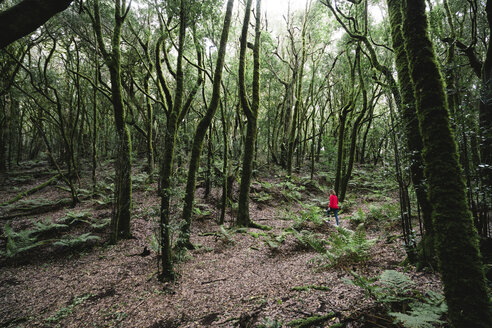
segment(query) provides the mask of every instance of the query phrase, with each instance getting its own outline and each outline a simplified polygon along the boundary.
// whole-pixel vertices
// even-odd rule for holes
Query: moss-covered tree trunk
[[[348,115],[353,111],[355,103],[356,96],[355,89],[355,71],[356,65],[350,62],[350,57],[348,57],[351,71],[351,76],[350,93],[348,96],[347,102],[341,110],[339,118],[338,136],[337,145],[337,156],[335,176],[335,183],[334,188],[337,195],[340,193],[342,186],[342,173],[344,165],[345,155],[345,135]],[[341,198],[338,200],[343,201]]]
[[[430,264],[435,263],[434,241],[432,219],[432,207],[427,197],[427,189],[423,169],[423,164],[422,153],[423,147],[415,105],[414,89],[408,66],[408,60],[401,29],[402,25],[401,0],[387,0],[393,47],[395,55],[395,64],[397,72],[401,98],[401,117],[403,121],[404,130],[410,159],[410,169],[412,182],[414,186],[418,203],[422,210],[423,223],[425,232],[419,247],[421,251],[419,262]]]
[[[301,56],[298,71],[295,72],[294,79],[296,89],[295,90],[295,102],[292,123],[288,132],[287,166],[287,174],[290,176],[292,173],[292,165],[294,152],[296,144],[296,136],[299,132],[297,130],[297,124],[300,123],[300,114],[303,110],[302,91],[303,87],[304,67],[306,60],[306,27],[308,19],[309,11],[308,9],[304,14],[303,20],[303,24],[301,34]],[[290,42],[294,43],[293,38]]]
[[[344,161],[345,153],[345,149],[344,144],[346,123],[347,117],[349,113],[352,109],[352,101],[344,106],[340,114],[339,120],[337,148],[337,158],[335,172],[335,183],[334,188],[337,195],[341,189],[342,172]],[[341,198],[340,201],[344,201]]]
[[[247,118],[247,128],[245,141],[239,198],[238,205],[238,215],[236,224],[240,226],[251,226],[252,224],[249,213],[249,197],[252,174],[254,153],[254,148],[256,143],[257,127],[257,120],[260,97],[259,91],[260,83],[259,65],[261,14],[260,16],[261,0],[257,0],[255,16],[256,16],[255,37],[255,42],[253,48],[253,100],[251,106],[247,97],[245,83],[245,59],[247,44],[247,34],[250,17],[252,0],[248,0],[246,4],[246,8],[240,41],[239,86],[241,105]]]
[[[473,225],[472,217],[466,202],[465,186],[458,158],[456,143],[449,122],[449,116],[443,82],[437,63],[433,47],[427,33],[427,23],[424,0],[403,1],[403,32],[411,76],[415,87],[416,105],[424,149],[423,156],[425,167],[425,173],[429,188],[428,195],[433,207],[433,219],[439,268],[444,287],[444,291],[449,310],[449,317],[454,327],[492,327],[492,321],[478,244],[477,233]]]
[[[361,69],[360,56],[360,47],[358,47],[356,53],[356,62],[359,78],[359,83],[362,94],[363,102],[361,111],[357,115],[352,127],[350,135],[350,145],[347,164],[344,175],[341,180],[340,189],[338,193],[340,201],[344,201],[349,181],[352,173],[355,156],[356,145],[358,132],[360,128],[361,123],[366,113],[368,108],[367,91],[365,86],[364,79]]]
[[[160,165],[160,176],[161,210],[160,220],[161,242],[161,263],[162,269],[160,278],[164,281],[171,281],[175,279],[171,245],[170,218],[170,204],[172,192],[171,187],[171,179],[173,167],[177,129],[177,117],[176,113],[171,112],[167,119],[166,129],[164,141],[164,148],[162,153],[162,157]],[[177,74],[180,74],[178,69]]]
[[[96,175],[98,150],[97,148],[98,130],[98,108],[97,110],[98,102],[97,92],[99,77],[99,57],[97,49],[97,43],[95,44],[96,50],[94,54],[95,68],[94,75],[93,100],[93,108],[92,115],[93,113],[92,124],[92,152],[91,156],[92,164],[91,169],[92,187],[92,191],[94,195],[96,193],[97,179]],[[97,35],[94,36],[97,37]]]
[[[490,39],[492,36],[492,1],[487,1],[486,8],[489,30],[488,43],[489,41],[485,60],[482,67],[482,93],[480,99],[479,125],[481,141],[480,146],[480,152],[481,162],[480,167],[484,192],[487,198],[485,200],[486,206],[489,206],[485,211],[489,210],[492,205],[492,40]],[[486,223],[481,228],[485,231]]]
[[[154,117],[152,105],[150,97],[146,97],[147,122],[146,130],[146,135],[147,167],[147,171],[149,175],[149,182],[153,182],[153,174],[155,167],[154,159],[153,136],[153,129]],[[144,89],[147,94],[151,94],[150,93],[149,81],[151,77],[149,73],[145,78],[144,83]]]
[[[203,80],[200,70],[195,84],[188,94],[186,101],[184,101],[184,75],[183,64],[188,14],[186,8],[185,0],[181,0],[179,12],[179,33],[178,40],[176,70],[175,74],[176,82],[174,97],[172,95],[162,71],[161,62],[161,48],[164,37],[160,37],[156,45],[156,68],[158,79],[158,84],[160,95],[166,107],[164,108],[167,118],[163,149],[160,164],[160,185],[161,207],[160,223],[161,235],[161,260],[162,270],[160,279],[164,281],[174,280],[175,276],[174,271],[171,244],[170,215],[170,205],[173,192],[171,183],[173,170],[176,140],[179,125],[184,119]],[[197,50],[198,63],[201,63],[201,53]]]
[[[223,173],[222,186],[221,212],[219,220],[220,225],[224,224],[225,218],[225,214],[228,201],[228,186],[229,166],[230,166],[228,158],[229,158],[229,140],[228,142],[229,134],[229,125],[227,121],[225,110],[223,102],[220,102],[221,110],[222,132],[223,141],[224,145],[223,154],[223,165],[222,169]]]
[[[212,97],[206,113],[199,122],[195,132],[189,166],[183,210],[183,224],[178,246],[187,247],[192,247],[190,240],[191,218],[192,214],[196,183],[196,175],[198,171],[204,138],[214,116],[220,101],[220,90],[227,43],[231,21],[234,0],[228,0],[227,5],[217,58],[214,76],[213,85]]]
[[[182,65],[185,39],[186,33],[186,18],[184,4],[182,0],[180,4],[180,21],[176,77],[176,88],[172,104],[167,113],[166,131],[164,141],[164,147],[160,164],[160,175],[161,209],[160,221],[161,237],[161,260],[162,270],[160,279],[164,281],[171,281],[175,279],[171,246],[170,213],[170,205],[172,193],[171,186],[171,178],[173,169],[176,138],[178,126],[179,115],[182,108],[184,89],[184,74]],[[158,41],[157,46],[156,66],[159,72],[163,87],[164,85],[161,72],[159,50],[161,43]]]
[[[7,140],[9,133],[10,135],[9,128],[9,124],[11,120],[10,115],[10,101],[5,94],[0,101],[1,110],[0,115],[0,174],[7,172]]]
[[[126,1],[119,0],[115,1],[114,15],[115,22],[111,42],[111,52],[106,51],[102,34],[102,28],[99,11],[99,0],[94,1],[94,11],[93,22],[99,49],[102,52],[105,63],[109,70],[111,83],[111,93],[117,137],[115,172],[115,189],[113,211],[111,225],[112,230],[110,240],[112,243],[116,243],[120,238],[127,238],[131,236],[130,227],[132,196],[131,163],[131,140],[129,131],[126,125],[126,110],[123,99],[123,91],[121,79],[121,52],[120,48],[121,36],[121,31],[128,9],[126,6]]]

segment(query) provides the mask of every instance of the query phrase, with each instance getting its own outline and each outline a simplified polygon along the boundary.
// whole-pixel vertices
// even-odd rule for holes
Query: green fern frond
[[[336,231],[330,235],[328,243],[330,247],[326,252],[325,257],[330,261],[330,266],[334,266],[343,262],[351,262],[349,263],[364,261],[369,257],[369,251],[376,240],[367,240],[362,224],[355,232],[341,227],[338,227]]]
[[[408,314],[397,312],[391,312],[388,314],[396,318],[396,322],[402,323],[404,327],[409,328],[430,328],[435,327],[436,324],[441,324],[445,322],[441,320],[442,315],[447,312],[447,306],[443,301],[439,304],[432,304],[426,303],[416,302],[409,305],[411,309]]]
[[[74,247],[85,243],[89,241],[95,240],[99,240],[100,238],[99,236],[91,235],[90,233],[86,233],[81,235],[73,237],[67,237],[53,243],[53,245],[60,246],[70,247]]]

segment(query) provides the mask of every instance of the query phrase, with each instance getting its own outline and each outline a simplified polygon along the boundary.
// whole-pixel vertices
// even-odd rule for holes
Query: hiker
[[[329,212],[333,212],[336,219],[336,223],[337,227],[339,225],[339,221],[338,214],[339,208],[338,203],[338,199],[333,189],[330,190],[329,202],[329,206],[328,215],[329,213]]]

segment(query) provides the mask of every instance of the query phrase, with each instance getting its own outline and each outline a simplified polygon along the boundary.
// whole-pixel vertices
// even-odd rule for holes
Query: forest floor
[[[372,171],[356,170],[353,184],[341,215],[341,227],[354,230],[359,220],[365,220],[367,238],[375,239],[367,258],[357,261],[341,258],[334,266],[298,235],[286,233],[291,228],[318,239],[325,248],[336,233],[334,221],[317,208],[327,206],[328,186],[322,181],[313,184],[306,178],[298,177],[287,184],[285,178],[266,171],[252,184],[250,215],[253,221],[271,227],[270,231],[251,229],[233,229],[234,211],[228,210],[224,227],[218,226],[220,191],[213,189],[209,197],[203,198],[203,188],[197,188],[197,209],[193,223],[191,240],[197,247],[176,261],[177,280],[173,283],[163,283],[158,280],[158,257],[153,236],[156,231],[160,202],[156,192],[157,185],[145,183],[146,175],[136,169],[134,176],[134,203],[131,227],[133,238],[108,246],[108,223],[111,213],[111,169],[107,167],[105,172],[99,172],[99,180],[108,184],[96,199],[85,197],[76,207],[58,206],[45,213],[43,209],[68,195],[61,181],[7,206],[0,207],[0,225],[2,236],[0,243],[0,327],[272,327],[297,326],[293,320],[317,316],[326,316],[311,326],[322,327],[396,327],[381,303],[372,298],[361,288],[346,282],[355,276],[376,277],[386,270],[403,271],[423,294],[428,290],[441,291],[438,274],[418,272],[411,266],[402,264],[406,256],[401,240],[398,220],[380,209],[398,208],[393,189],[377,184]],[[48,173],[46,167],[32,163],[6,177],[0,186],[0,204],[20,193],[46,181],[55,174]],[[172,205],[176,221],[181,210],[181,202]],[[371,212],[384,213],[371,220]],[[145,248],[151,249],[150,255],[141,254]]]

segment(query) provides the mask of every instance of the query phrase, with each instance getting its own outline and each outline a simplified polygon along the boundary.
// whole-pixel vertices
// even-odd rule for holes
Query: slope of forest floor
[[[441,288],[438,276],[432,273],[415,272],[414,267],[401,265],[406,256],[401,240],[397,217],[383,215],[371,221],[371,213],[397,206],[393,191],[375,180],[370,171],[356,170],[348,199],[341,214],[341,227],[354,231],[359,221],[365,221],[367,238],[375,240],[366,258],[359,261],[341,260],[333,267],[303,236],[318,238],[325,247],[338,230],[321,210],[327,205],[327,182],[312,183],[306,178],[298,177],[289,182],[283,177],[268,173],[261,174],[252,185],[250,216],[256,222],[273,228],[269,231],[250,229],[233,229],[234,209],[228,210],[224,227],[218,226],[220,191],[214,188],[209,197],[203,198],[203,188],[197,189],[197,208],[192,228],[192,241],[197,247],[180,258],[176,264],[177,280],[173,283],[161,283],[158,279],[158,259],[153,236],[156,231],[160,202],[156,193],[157,183],[149,185],[145,182],[147,176],[138,169],[134,174],[134,202],[132,224],[133,239],[124,240],[115,245],[108,245],[108,224],[111,213],[111,198],[110,167],[98,177],[105,187],[97,198],[81,197],[82,201],[73,208],[62,206],[43,213],[42,206],[67,197],[67,193],[61,181],[9,205],[0,207],[0,224],[2,235],[0,242],[0,327],[272,327],[297,326],[293,320],[317,316],[327,316],[312,326],[377,327],[392,327],[394,318],[386,316],[381,306],[362,289],[346,282],[357,276],[376,277],[386,270],[403,271],[423,293]],[[52,178],[45,166],[31,165],[4,178],[0,192],[1,203]],[[182,204],[177,202],[172,207],[177,221]],[[292,227],[301,234],[285,233]]]

